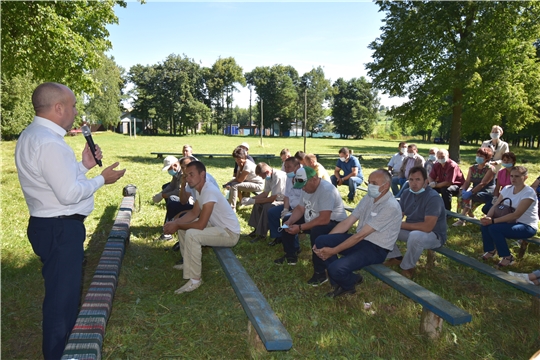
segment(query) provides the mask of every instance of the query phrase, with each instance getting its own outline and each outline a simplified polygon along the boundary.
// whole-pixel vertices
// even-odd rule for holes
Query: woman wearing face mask
[[[506,186],[511,185],[511,181],[510,174],[512,167],[514,167],[517,161],[515,154],[511,152],[508,152],[502,155],[501,169],[497,172],[495,188],[493,192],[493,197],[491,202],[487,202],[482,209],[482,213],[486,214],[493,205],[497,199],[500,193],[500,190]]]
[[[495,186],[495,178],[496,170],[489,162],[492,156],[491,148],[487,147],[478,148],[476,155],[476,164],[470,167],[467,177],[461,188],[462,206],[462,214],[474,217],[474,210],[471,206],[471,203],[477,205],[491,202],[493,193]],[[452,226],[465,226],[466,222],[462,220],[458,220]],[[472,189],[468,190],[470,185],[472,185]]]
[[[482,147],[488,147],[492,149],[493,155],[492,160],[491,158],[490,164],[495,167],[498,172],[501,168],[502,158],[503,154],[509,152],[509,144],[501,140],[503,134],[503,130],[499,125],[494,125],[491,130],[490,136],[491,140],[484,141],[482,144]]]

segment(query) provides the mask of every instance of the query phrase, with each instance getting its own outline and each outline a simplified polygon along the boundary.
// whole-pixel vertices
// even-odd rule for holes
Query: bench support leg
[[[248,343],[252,346],[255,351],[260,352],[266,352],[266,349],[263,343],[256,330],[253,326],[251,322],[252,321],[248,321]]]
[[[438,316],[424,307],[421,316],[420,333],[425,334],[431,339],[435,339],[439,337],[441,332],[443,323],[443,319]]]
[[[522,259],[526,252],[528,246],[528,242],[523,239],[521,243],[521,245],[518,254],[517,258],[520,259]]]
[[[435,265],[435,261],[436,255],[435,251],[430,249],[430,250],[427,251],[427,261],[426,268],[428,268],[429,269],[434,267]]]
[[[533,297],[532,300],[532,311],[535,317],[540,317],[540,298],[538,297]]]

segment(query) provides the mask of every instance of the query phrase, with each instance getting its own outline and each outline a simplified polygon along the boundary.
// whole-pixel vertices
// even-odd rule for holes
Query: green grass
[[[161,170],[161,161],[149,153],[153,151],[181,152],[182,144],[189,143],[198,153],[230,153],[236,145],[247,140],[251,146],[250,153],[276,153],[286,146],[292,151],[303,150],[303,138],[265,138],[263,148],[258,144],[260,139],[204,135],[183,137],[156,136],[131,138],[107,132],[93,137],[105,152],[104,165],[119,161],[127,170],[125,177],[116,184],[104,187],[95,195],[95,209],[86,222],[87,228],[85,286],[89,284],[121,200],[121,190],[128,182],[137,185],[142,209],[133,213],[131,242],[125,257],[104,344],[104,359],[215,358],[223,359],[252,358],[266,359],[277,358],[450,359],[498,359],[529,358],[540,346],[540,320],[532,316],[530,296],[438,255],[436,268],[425,270],[425,256],[421,258],[416,282],[474,315],[471,323],[454,327],[444,322],[441,339],[430,341],[419,334],[420,306],[365,272],[365,281],[354,296],[335,300],[323,298],[329,287],[313,288],[305,283],[312,273],[308,238],[302,241],[303,252],[297,266],[275,266],[272,261],[283,253],[280,247],[269,247],[263,242],[252,244],[243,236],[233,250],[292,336],[293,348],[288,352],[256,352],[247,342],[247,318],[211,249],[203,251],[203,286],[192,294],[174,295],[174,290],[184,283],[181,272],[171,269],[179,255],[168,250],[174,242],[154,241],[160,234],[165,209],[163,204],[154,205],[150,199],[170,177]],[[18,182],[13,157],[16,142],[2,142],[1,147],[2,171],[1,205],[2,225],[2,309],[2,359],[37,359],[41,353],[41,304],[44,292],[40,260],[34,255],[26,236],[28,213]],[[360,153],[390,154],[396,151],[398,141],[318,139],[307,139],[307,151],[315,153],[336,153],[344,145]],[[450,227],[448,247],[474,257],[482,251],[479,227],[469,225],[461,228]],[[227,181],[232,173],[233,159],[206,159],[202,159],[219,184]],[[538,151],[515,149],[519,162],[526,162],[531,174],[529,185],[540,171]],[[532,244],[527,255],[513,267],[515,271],[532,271],[540,266],[540,249]],[[361,161],[365,177],[376,168],[385,167],[388,159],[370,157]],[[461,167],[466,170],[474,158],[476,146],[463,146]],[[238,213],[244,235],[252,231],[247,225],[250,208],[242,208]],[[83,137],[66,138],[79,158],[84,144]],[[425,155],[432,144],[417,142],[421,154]],[[321,162],[330,171],[334,169],[335,159],[326,159]],[[372,312],[364,310],[364,302],[373,302]],[[353,207],[363,195],[359,193],[355,202],[345,202]],[[98,175],[100,169],[93,169],[88,176]],[[346,198],[346,187],[340,187],[340,193]],[[277,167],[281,164],[278,158],[270,163]]]

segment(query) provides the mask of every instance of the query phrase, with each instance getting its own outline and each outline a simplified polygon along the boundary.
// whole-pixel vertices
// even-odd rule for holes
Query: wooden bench
[[[359,154],[353,153],[352,155],[356,157],[360,160],[365,160],[363,159],[367,157],[376,158],[389,158],[393,156],[395,154]],[[318,161],[321,158],[334,158],[338,159],[339,154],[335,153],[336,154],[315,154],[315,155]]]
[[[118,283],[118,279],[124,254],[129,241],[130,231],[130,223],[135,201],[135,196],[124,197],[95,272],[73,329],[70,335],[61,359],[65,360],[70,359],[101,359],[103,342],[106,326],[111,313],[113,300]]]
[[[540,238],[533,237],[526,239],[521,239],[520,248],[518,252],[517,258],[519,259],[523,258],[523,257],[526,252],[529,243],[533,243],[540,246]],[[479,219],[469,217],[465,215],[447,210],[446,209],[446,214],[449,216],[474,224],[481,226],[481,223]]]
[[[192,155],[198,158],[207,157],[211,159],[215,157],[228,157],[232,158],[232,153],[226,154],[203,154],[195,153]],[[254,160],[259,159],[274,159],[279,157],[273,154],[249,154]],[[165,155],[171,155],[179,157],[183,157],[183,153],[165,152],[151,152],[152,155],[156,155],[157,157],[161,159]]]
[[[248,331],[251,332],[251,327],[255,328],[260,339],[268,351],[273,351],[278,350],[285,351],[291,349],[292,345],[292,338],[246,271],[230,248],[222,247],[212,247],[224,271],[234,290],[250,321],[248,323]]]
[[[381,264],[367,266],[363,269],[372,275],[381,280],[411,299],[424,307],[421,316],[420,332],[426,334],[431,338],[437,338],[440,334],[442,327],[442,320],[445,320],[452,325],[458,325],[472,321],[472,315],[467,312],[421,286],[409,279]]]
[[[527,293],[533,295],[532,309],[534,314],[540,315],[540,287],[528,283],[524,280],[517,278],[484,263],[443,246],[432,251],[442,254],[451,259],[476,270],[484,274],[492,277],[500,281]]]

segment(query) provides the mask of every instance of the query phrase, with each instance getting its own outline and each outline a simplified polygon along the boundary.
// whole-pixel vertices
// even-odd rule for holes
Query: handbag
[[[515,209],[516,208],[512,207],[512,200],[509,198],[504,198],[501,202],[494,207],[494,211],[492,217],[493,219],[501,217],[511,213],[515,213]],[[505,205],[504,203],[507,199],[509,203],[509,205]],[[507,222],[509,223],[514,223],[517,221],[515,220],[511,221]]]

